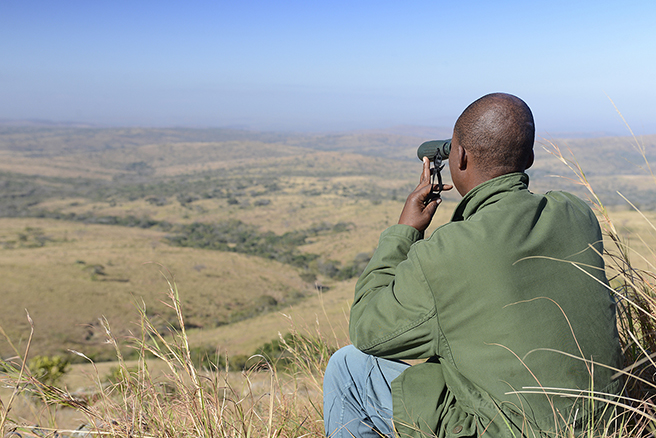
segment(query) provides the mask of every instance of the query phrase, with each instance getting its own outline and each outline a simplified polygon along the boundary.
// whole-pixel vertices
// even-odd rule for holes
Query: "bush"
[[[286,333],[285,335],[264,344],[256,350],[256,355],[261,355],[277,370],[295,370],[306,367],[308,364],[320,362],[334,353],[336,349],[327,345],[320,337],[311,337],[295,333]]]
[[[110,368],[109,372],[105,379],[107,383],[114,385],[126,380],[133,378],[138,374],[139,368],[135,366],[136,367],[130,367],[124,368],[117,366]]]
[[[51,386],[58,386],[62,377],[67,373],[70,367],[70,360],[59,356],[34,356],[28,363],[28,367],[31,372],[33,377],[43,384]]]

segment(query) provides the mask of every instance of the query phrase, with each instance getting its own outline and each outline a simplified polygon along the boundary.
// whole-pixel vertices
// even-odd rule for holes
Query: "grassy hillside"
[[[52,353],[64,347],[84,351],[93,356],[103,345],[105,335],[99,324],[99,318],[106,315],[118,335],[125,335],[136,328],[133,323],[138,319],[135,305],[146,304],[148,314],[155,317],[164,331],[173,311],[160,303],[167,285],[161,272],[165,268],[174,273],[177,283],[185,292],[183,299],[190,327],[214,328],[298,301],[309,291],[293,267],[273,261],[246,255],[168,246],[162,242],[163,233],[150,230],[74,223],[44,219],[0,219],[4,249],[0,251],[0,275],[2,279],[2,325],[11,336],[25,336],[28,327],[24,309],[28,310],[36,325],[35,352]]]
[[[134,303],[144,303],[163,331],[174,322],[172,310],[160,302],[166,287],[161,265],[175,274],[193,341],[207,346],[219,342],[233,353],[245,354],[287,328],[279,312],[294,312],[305,324],[321,317],[318,288],[330,314],[343,321],[354,279],[367,261],[382,230],[396,221],[406,195],[415,186],[420,165],[415,155],[417,145],[427,138],[391,132],[366,132],[337,135],[307,135],[215,130],[43,128],[0,128],[0,270],[3,304],[0,310],[0,323],[14,339],[25,339],[27,330],[26,308],[36,323],[35,352],[51,354],[71,348],[102,358],[109,354],[97,319],[105,315],[118,335],[127,335],[137,317]],[[606,205],[616,205],[619,221],[629,232],[643,229],[645,225],[623,206],[625,202],[614,192],[619,189],[647,211],[656,206],[647,175],[635,165],[643,159],[628,139],[560,140],[559,146],[572,148]],[[538,146],[536,164],[531,172],[533,190],[567,189],[585,196],[585,190],[565,179],[553,179],[551,175],[569,175],[565,166]],[[432,226],[446,222],[459,196],[449,193]],[[655,155],[656,137],[641,138],[646,157]],[[9,354],[5,345],[0,352]]]

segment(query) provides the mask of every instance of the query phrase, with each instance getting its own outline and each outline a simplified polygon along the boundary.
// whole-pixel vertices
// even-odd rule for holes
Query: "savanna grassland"
[[[164,336],[180,328],[179,315],[167,299],[167,278],[176,282],[190,346],[201,351],[216,350],[238,362],[292,329],[302,331],[319,326],[335,345],[347,344],[348,307],[354,284],[376,246],[380,232],[396,222],[407,194],[416,186],[420,164],[414,152],[422,141],[450,136],[447,130],[402,130],[320,135],[252,132],[222,129],[124,129],[0,127],[0,325],[21,352],[25,349],[30,330],[27,312],[35,324],[30,355],[62,355],[79,362],[86,362],[68,351],[77,350],[98,363],[117,359],[102,322],[105,317],[118,341],[140,331],[140,310],[152,322],[154,331]],[[656,136],[633,138],[539,140],[535,167],[529,171],[532,191],[570,190],[586,198],[589,194],[557,157],[545,150],[553,140],[566,155],[570,148],[622,235],[636,252],[635,263],[646,268],[653,262],[656,234],[645,217],[656,223],[656,185],[645,161],[656,162]],[[448,193],[431,227],[447,222],[459,195]],[[15,353],[7,343],[1,343],[0,352],[4,358]],[[621,195],[630,200],[641,212],[635,211]],[[128,359],[134,350],[122,349]],[[82,385],[74,376],[69,384]]]

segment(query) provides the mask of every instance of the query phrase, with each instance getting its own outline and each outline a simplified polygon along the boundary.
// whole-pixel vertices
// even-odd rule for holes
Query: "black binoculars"
[[[448,159],[451,148],[451,139],[445,140],[435,140],[422,143],[417,150],[417,155],[419,159],[423,161],[423,157],[428,157],[431,165],[431,183],[433,188],[431,192],[424,202],[426,205],[432,201],[440,198],[440,194],[443,189],[443,184],[441,175],[441,171],[444,166],[443,160]]]
[[[417,151],[417,155],[419,159],[423,161],[424,156],[428,157],[431,162],[435,161],[436,156],[441,160],[446,160],[449,156],[451,148],[451,138],[446,140],[437,140],[429,141],[422,143],[419,147]]]

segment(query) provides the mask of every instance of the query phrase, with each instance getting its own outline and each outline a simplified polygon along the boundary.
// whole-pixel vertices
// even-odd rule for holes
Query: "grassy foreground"
[[[3,363],[2,383],[13,389],[10,395],[2,398],[0,424],[0,430],[17,436],[84,436],[107,435],[119,437],[140,436],[267,437],[322,436],[322,372],[335,347],[320,332],[300,334],[293,326],[291,334],[280,338],[283,355],[261,355],[250,358],[248,371],[232,372],[230,363],[221,360],[220,353],[206,355],[199,364],[190,347],[176,284],[169,280],[168,303],[178,317],[177,324],[171,325],[171,334],[166,336],[151,322],[144,309],[140,309],[142,331],[129,342],[139,352],[137,361],[126,361],[108,323],[103,324],[108,343],[114,346],[117,360],[109,378],[99,370],[99,364],[95,364],[81,352],[72,352],[86,359],[93,365],[95,385],[83,393],[72,393],[54,384],[55,380],[34,372],[18,350],[14,359]],[[17,403],[28,404],[40,426],[30,426],[9,415]],[[63,430],[58,425],[62,408],[75,413],[81,427],[76,430]]]
[[[281,337],[284,361],[275,364],[265,356],[254,358],[253,366],[247,372],[232,372],[230,364],[220,361],[218,350],[215,357],[208,357],[203,368],[193,359],[176,285],[169,279],[168,304],[178,321],[171,325],[171,336],[165,336],[153,325],[145,311],[141,309],[141,327],[129,343],[139,353],[136,362],[125,361],[109,323],[103,326],[107,342],[116,347],[117,365],[108,381],[93,361],[95,387],[82,394],[73,394],[36,373],[24,359],[29,351],[15,349],[15,357],[3,363],[0,377],[9,391],[0,398],[0,430],[4,434],[27,436],[79,436],[106,435],[120,437],[174,437],[191,436],[214,437],[323,437],[321,389],[323,371],[330,355],[339,344],[330,327],[320,326],[310,329],[297,330],[292,326],[292,337]],[[628,414],[616,420],[603,436],[615,437],[654,436],[656,428],[656,254],[647,246],[646,253],[638,254],[622,239],[607,211],[576,162],[568,159],[554,146],[554,155],[575,172],[581,185],[587,189],[605,231],[607,274],[618,303],[618,325],[625,361],[624,368],[616,373],[627,382],[623,397],[616,401]],[[61,430],[57,423],[63,409],[76,414],[84,428],[80,430]],[[15,413],[19,404],[33,411],[35,418],[41,419],[38,427],[32,426]],[[562,437],[571,437],[570,431],[563,431]],[[656,231],[656,226],[645,217],[650,227]],[[597,436],[592,430],[586,436]],[[656,178],[649,170],[655,185]],[[75,353],[84,358],[84,352]]]

